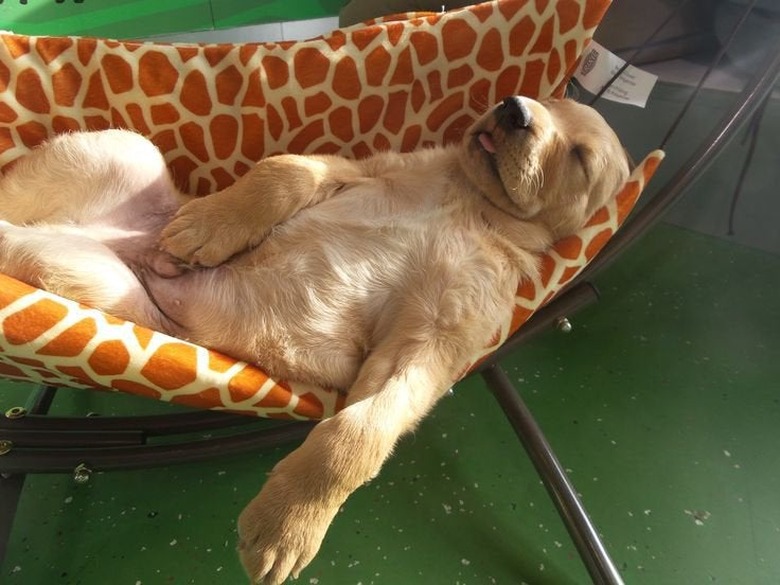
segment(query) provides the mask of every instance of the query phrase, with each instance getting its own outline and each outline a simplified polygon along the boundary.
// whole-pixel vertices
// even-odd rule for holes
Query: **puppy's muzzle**
[[[531,112],[523,98],[519,96],[513,96],[504,99],[502,103],[498,106],[496,113],[496,119],[499,126],[506,132],[511,132],[521,129],[528,129],[532,122],[532,117]]]

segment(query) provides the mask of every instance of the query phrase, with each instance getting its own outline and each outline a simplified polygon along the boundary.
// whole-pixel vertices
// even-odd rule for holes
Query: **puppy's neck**
[[[486,227],[503,242],[502,247],[514,249],[514,255],[519,253],[524,256],[537,255],[547,250],[554,241],[554,235],[547,225],[541,222],[520,219],[508,210],[498,206],[484,192],[481,186],[475,183],[463,168],[463,161],[458,146],[436,147],[403,155],[398,161],[407,171],[410,166],[418,166],[422,173],[414,176],[445,177],[449,185],[441,194],[444,198],[441,203],[450,196],[465,202],[474,210],[473,216],[480,217]]]
[[[501,235],[507,239],[515,246],[525,251],[536,254],[544,252],[551,247],[554,242],[554,235],[544,224],[521,220],[486,201],[482,206],[481,215],[485,222]]]
[[[475,183],[463,167],[464,162],[458,148],[452,147],[443,149],[441,153],[449,161],[450,175],[454,185],[458,185],[463,196],[470,196],[472,202],[478,209],[483,221],[497,233],[507,240],[515,247],[533,254],[538,254],[548,249],[554,241],[554,235],[546,224],[520,219],[508,209],[497,205],[495,201],[485,193],[482,186]]]

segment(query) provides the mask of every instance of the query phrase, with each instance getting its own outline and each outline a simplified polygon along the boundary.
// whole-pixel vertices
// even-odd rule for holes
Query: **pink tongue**
[[[486,132],[482,132],[478,135],[478,139],[483,148],[489,153],[495,153],[496,149],[490,133]]]

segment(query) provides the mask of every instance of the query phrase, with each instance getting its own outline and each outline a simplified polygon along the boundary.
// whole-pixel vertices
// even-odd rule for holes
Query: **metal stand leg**
[[[504,371],[496,364],[480,372],[501,406],[549,492],[563,520],[594,583],[598,585],[623,585],[623,581],[577,495],[573,486],[531,413],[519,395]]]
[[[25,473],[0,475],[0,566],[4,562],[11,531],[26,477]],[[56,388],[45,386],[41,386],[31,394],[26,410],[35,414],[45,414],[49,409],[56,393]],[[0,444],[0,449],[4,448]]]
[[[4,559],[10,539],[11,530],[26,476],[23,474],[20,475],[0,476],[0,567]]]

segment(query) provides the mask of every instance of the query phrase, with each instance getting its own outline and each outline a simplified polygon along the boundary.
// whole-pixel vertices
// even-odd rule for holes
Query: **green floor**
[[[772,584],[780,582],[780,462],[776,455],[780,430],[777,347],[780,340],[780,257],[662,224],[599,279],[603,301],[577,315],[571,335],[552,332],[534,340],[505,363],[563,461],[629,584]],[[585,584],[589,580],[545,493],[501,413],[479,380],[471,379],[459,385],[412,437],[405,439],[378,479],[356,493],[338,516],[317,559],[303,574],[300,582],[314,584]],[[286,448],[268,452],[162,469],[100,474],[83,486],[61,476],[33,476],[27,484],[0,582],[7,585],[92,584],[243,584],[234,549],[234,518]],[[127,397],[72,391],[59,400],[58,412],[154,410],[161,405]],[[4,385],[0,405],[5,408],[22,400],[19,387]]]

